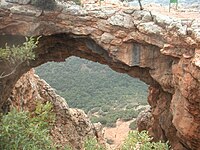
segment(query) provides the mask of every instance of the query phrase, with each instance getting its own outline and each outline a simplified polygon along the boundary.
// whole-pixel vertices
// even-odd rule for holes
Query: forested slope
[[[110,69],[108,66],[75,57],[69,57],[65,62],[59,63],[52,62],[48,63],[36,68],[36,72],[40,77],[44,79],[53,87],[57,90],[57,93],[64,97],[67,101],[70,107],[74,107],[82,109],[87,112],[91,111],[92,113],[100,111],[100,114],[108,118],[107,120],[116,120],[120,115],[127,114],[135,116],[135,110],[131,111],[131,109],[139,105],[147,104],[147,85],[137,79],[131,77],[125,74],[118,73]],[[125,116],[125,118],[129,117],[131,116]]]

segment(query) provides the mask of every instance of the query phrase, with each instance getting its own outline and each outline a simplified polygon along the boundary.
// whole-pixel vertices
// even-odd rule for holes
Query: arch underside
[[[44,36],[40,39],[38,47],[35,49],[36,59],[30,62],[29,67],[27,68],[31,68],[36,67],[44,63],[51,61],[59,62],[62,61],[66,61],[64,60],[71,56],[76,56],[82,58],[108,65],[109,67],[118,72],[129,74],[130,76],[138,78],[146,83],[146,84],[151,85],[158,85],[158,84],[150,75],[149,70],[151,70],[151,68],[145,67],[140,67],[139,64],[140,55],[136,56],[137,61],[133,62],[133,63],[137,62],[139,63],[134,66],[130,66],[123,62],[114,57],[116,56],[111,56],[107,50],[105,50],[100,46],[93,40],[92,39],[85,36],[77,36],[77,35],[61,33],[62,34],[57,34],[48,36]],[[1,40],[0,47],[4,47],[6,42],[9,45],[19,45],[23,43],[25,38],[23,36],[5,35],[7,36],[2,35],[4,36],[0,36]],[[139,45],[139,43],[134,42],[135,45]],[[27,66],[24,64],[22,64],[22,66]]]

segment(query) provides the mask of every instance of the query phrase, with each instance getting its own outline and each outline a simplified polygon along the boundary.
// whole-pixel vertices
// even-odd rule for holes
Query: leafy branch
[[[5,78],[15,73],[17,69],[22,63],[26,61],[33,60],[35,59],[35,53],[33,51],[37,46],[38,42],[39,44],[39,38],[41,37],[36,38],[30,37],[31,38],[25,37],[26,41],[24,42],[22,46],[16,46],[14,45],[11,47],[6,44],[5,47],[6,48],[0,48],[0,59],[5,62],[6,66],[7,65],[9,66],[6,68],[10,68],[11,71],[8,73],[4,73],[6,72],[1,73],[0,78],[0,79]]]

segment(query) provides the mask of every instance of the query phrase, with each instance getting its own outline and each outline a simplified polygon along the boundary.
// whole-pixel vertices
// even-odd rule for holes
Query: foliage
[[[105,117],[101,117],[93,116],[91,118],[91,122],[94,123],[98,123],[99,121],[102,125],[106,125],[107,123],[107,121]]]
[[[130,109],[135,108],[136,109],[138,105],[139,107],[139,104],[130,104],[126,106],[126,109]]]
[[[81,0],[71,0],[74,2],[78,5],[81,5]]]
[[[169,147],[167,143],[162,143],[161,141],[159,142],[151,142],[152,138],[149,136],[147,131],[143,131],[139,133],[139,132],[135,130],[136,131],[131,131],[128,136],[124,142],[124,144],[122,146],[121,150],[136,150],[134,149],[143,150],[169,150]]]
[[[70,146],[66,145],[63,150],[72,150],[72,148]]]
[[[134,118],[136,118],[139,112],[138,112],[134,109],[129,109],[127,110],[117,110],[109,111],[105,116],[101,116],[97,117],[98,116],[91,117],[91,121],[94,123],[100,122],[102,124],[108,127],[115,127],[115,122],[116,124],[117,119],[122,119],[124,121],[128,121]]]
[[[156,142],[151,142],[152,138],[150,136],[149,138],[148,132],[144,131],[143,131],[139,133],[139,132],[135,130],[136,131],[131,131],[128,136],[124,143],[120,149],[121,150],[169,150],[169,148],[168,143]],[[88,138],[84,143],[84,150],[106,150],[106,148],[97,142],[96,138]],[[107,139],[107,143],[109,144],[113,144],[114,141],[111,139]],[[71,150],[71,148],[67,148],[66,150]]]
[[[131,130],[135,130],[137,127],[136,121],[134,119],[134,121],[130,123],[129,127]]]
[[[51,150],[56,149],[51,140],[49,133],[51,125],[50,123],[49,125],[49,120],[51,120],[50,122],[53,123],[55,119],[54,120],[54,115],[52,111],[52,104],[48,103],[44,104],[46,105],[39,104],[36,108],[35,112],[32,113],[24,111],[17,111],[17,110],[13,108],[7,115],[2,116],[1,120],[0,129],[0,149],[7,150],[39,150]]]
[[[102,145],[97,142],[96,138],[88,138],[84,143],[84,150],[106,150]]]
[[[107,108],[119,110],[124,109],[124,105],[129,105],[133,103],[141,104],[142,105],[147,104],[147,86],[143,83],[137,79],[131,77],[125,74],[118,73],[113,71],[107,66],[96,63],[86,60],[75,57],[69,57],[66,62],[58,63],[48,63],[36,68],[36,72],[39,76],[47,81],[50,85],[56,89],[58,93],[66,99],[70,107],[80,108],[87,112],[92,109],[97,107],[102,108],[103,112]]]
[[[14,73],[19,65],[26,61],[27,61],[28,64],[29,60],[31,60],[35,59],[35,55],[33,51],[33,49],[35,49],[37,47],[38,41],[40,37],[39,37],[35,39],[33,37],[27,38],[26,36],[26,41],[24,42],[22,46],[14,46],[14,45],[11,47],[6,44],[5,47],[6,48],[0,48],[0,60],[6,63],[4,64],[7,65],[7,69],[8,67],[11,71],[8,73],[1,73],[0,78],[4,78]]]
[[[69,57],[66,62],[58,63],[48,63],[36,68],[36,72],[39,76],[47,81],[50,85],[56,89],[58,93],[66,99],[69,106],[82,109],[89,114],[93,122],[100,122],[105,125],[110,127],[114,127],[116,120],[120,118],[125,121],[131,120],[133,118],[137,117],[138,113],[135,109],[138,105],[147,105],[147,87],[144,83],[125,74],[118,73],[113,71],[107,66],[96,63],[86,60],[75,57]]]
[[[139,112],[134,109],[131,109],[127,110],[121,111],[121,117],[120,118],[124,121],[128,121],[132,119],[137,117],[139,113]]]
[[[26,36],[26,41],[24,42],[22,46],[14,46],[14,45],[11,47],[7,45],[5,45],[5,48],[0,48],[0,58],[4,60],[9,61],[11,63],[16,63],[18,61],[22,62],[27,60],[31,60],[35,58],[35,53],[34,55],[33,49],[37,47],[38,42],[39,38],[36,39],[36,41],[33,37],[27,38]]]
[[[99,112],[100,108],[101,107],[94,107],[96,108],[92,108],[89,112],[93,114],[93,113],[98,112]]]
[[[36,105],[36,109],[35,110],[32,114],[34,116],[36,116],[31,119],[36,122],[41,123],[43,124],[43,128],[48,128],[52,126],[54,124],[55,120],[55,113],[53,113],[53,107],[52,103],[51,103],[47,101],[44,106],[44,104],[42,104],[39,100]]]
[[[32,0],[32,4],[36,7],[43,10],[54,10],[56,7],[56,1],[54,0]]]
[[[110,106],[105,106],[100,109],[104,112],[109,112],[110,108]]]

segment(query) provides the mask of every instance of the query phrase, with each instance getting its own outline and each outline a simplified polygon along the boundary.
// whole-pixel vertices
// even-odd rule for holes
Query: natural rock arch
[[[31,6],[22,6],[14,4],[0,6],[0,33],[2,42],[6,35],[10,39],[15,35],[22,36],[38,36],[43,35],[41,39],[38,47],[35,51],[37,56],[35,60],[28,63],[21,64],[15,73],[8,77],[0,80],[0,105],[5,104],[14,85],[19,78],[21,76],[30,69],[48,61],[64,61],[67,57],[76,56],[109,65],[115,71],[126,73],[132,76],[140,79],[151,86],[149,89],[149,96],[148,100],[152,109],[152,114],[154,119],[152,128],[150,129],[156,140],[160,139],[169,140],[174,149],[198,149],[200,146],[200,135],[198,131],[200,127],[199,118],[200,111],[199,107],[200,74],[199,65],[199,53],[200,35],[197,29],[199,23],[188,20],[186,21],[176,20],[147,11],[140,11],[131,9],[111,8],[95,8],[91,10],[86,10],[70,6],[51,12],[46,11],[42,13]],[[0,73],[9,71],[5,64],[0,61]]]

